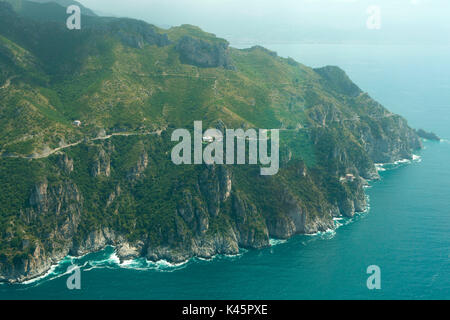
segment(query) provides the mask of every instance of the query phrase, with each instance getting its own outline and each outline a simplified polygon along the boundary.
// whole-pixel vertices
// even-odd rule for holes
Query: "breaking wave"
[[[398,160],[392,163],[381,163],[375,164],[376,170],[379,172],[381,172],[398,168],[408,164],[414,163],[418,163],[422,162],[422,160],[421,156],[417,155],[412,155],[412,159],[404,159]]]

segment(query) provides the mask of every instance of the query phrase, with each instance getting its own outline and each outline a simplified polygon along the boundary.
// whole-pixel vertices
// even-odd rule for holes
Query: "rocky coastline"
[[[61,223],[53,236],[60,241],[51,247],[36,246],[30,256],[12,265],[1,264],[0,282],[15,283],[22,283],[42,276],[67,256],[78,257],[103,250],[108,246],[114,246],[116,255],[121,262],[138,258],[144,258],[153,262],[164,260],[174,264],[182,263],[194,257],[206,259],[210,259],[217,255],[239,255],[240,248],[251,249],[260,249],[270,246],[270,239],[287,239],[300,234],[313,234],[335,229],[334,217],[352,217],[357,213],[364,212],[367,207],[366,196],[363,188],[368,185],[368,180],[379,179],[376,167],[363,173],[364,177],[359,175],[341,178],[341,183],[355,183],[354,191],[339,203],[331,203],[325,208],[330,212],[320,217],[310,215],[296,198],[286,189],[280,202],[285,214],[274,220],[267,218],[262,228],[251,230],[245,220],[258,215],[257,207],[244,195],[234,190],[233,172],[225,167],[208,166],[203,173],[214,177],[212,182],[208,176],[203,187],[199,186],[206,193],[213,189],[215,194],[208,194],[206,198],[215,200],[210,203],[199,203],[188,190],[184,192],[184,198],[177,209],[177,214],[194,232],[195,236],[182,239],[181,245],[172,241],[159,245],[152,245],[146,237],[133,241],[128,241],[127,235],[118,233],[110,227],[103,227],[89,233],[83,238],[75,236],[83,211],[83,196],[75,184],[66,183],[57,187],[51,187],[45,181],[36,185],[29,198],[30,208],[23,211],[23,218],[31,223],[36,216],[51,212],[67,217]],[[230,202],[235,221],[222,231],[213,233],[208,232],[210,218],[222,213],[220,206]],[[107,176],[110,171],[108,156],[101,150],[98,156],[94,158],[91,174]],[[148,163],[144,155],[126,177],[131,180],[143,174]],[[59,164],[62,170],[69,172],[73,169],[73,160],[64,155],[60,156]],[[119,186],[108,198],[108,206],[113,205],[115,198],[120,196],[121,190]],[[387,162],[394,162],[402,159],[398,155],[402,153],[396,150]],[[183,225],[176,231],[182,234]],[[412,152],[406,158],[412,160]],[[301,175],[307,175],[305,167]]]

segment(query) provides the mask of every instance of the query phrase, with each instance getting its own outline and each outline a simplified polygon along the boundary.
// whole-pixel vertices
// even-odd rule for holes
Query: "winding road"
[[[115,136],[139,136],[156,135],[160,135],[165,130],[161,129],[154,132],[138,133],[113,133],[109,135],[88,139],[83,139],[73,143],[69,144],[53,149],[49,150],[39,154],[34,154],[29,156],[13,155],[0,155],[0,157],[7,158],[12,158],[35,159],[39,159],[46,158],[64,149],[76,146],[84,142],[103,140],[107,140]]]

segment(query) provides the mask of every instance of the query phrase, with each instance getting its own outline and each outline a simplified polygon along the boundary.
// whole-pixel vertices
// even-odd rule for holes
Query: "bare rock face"
[[[199,188],[207,204],[209,214],[213,217],[217,217],[219,214],[221,209],[221,205],[230,197],[232,186],[231,172],[227,168],[223,166],[208,166],[202,173],[199,178]]]
[[[301,206],[298,200],[296,200],[288,191],[283,194],[282,200],[283,206],[282,204],[283,209],[278,216],[270,220],[268,227],[271,235],[276,238],[283,239],[287,239],[291,237],[296,234],[305,233],[306,229],[306,216],[307,214]]]
[[[149,161],[148,154],[144,151],[140,156],[136,166],[131,169],[127,176],[128,180],[134,181],[138,179],[144,175],[144,170],[148,167]]]
[[[210,258],[218,254],[237,254],[240,247],[251,248],[260,248],[269,246],[269,231],[264,225],[264,220],[254,204],[247,199],[245,195],[233,190],[233,178],[230,170],[223,166],[206,166],[199,178],[197,194],[187,189],[182,191],[183,195],[177,209],[177,214],[181,219],[177,220],[177,237],[183,240],[184,246],[178,246],[175,241],[173,246],[169,245],[165,246],[148,246],[147,258],[151,260],[163,259],[174,262],[180,262],[195,256],[206,258]],[[221,232],[210,231],[210,224],[224,215],[229,214],[228,210],[232,210],[232,222],[228,223],[221,222]],[[192,237],[186,237],[186,232],[192,232]]]
[[[232,189],[232,179],[231,172],[225,168],[221,166],[220,177],[220,185],[221,195],[222,201],[226,201],[230,197]]]
[[[30,205],[36,207],[38,211],[42,213],[48,210],[48,206],[47,208],[48,203],[47,194],[48,184],[47,180],[42,182],[35,185],[30,197],[29,201]]]
[[[51,268],[52,264],[52,260],[38,244],[33,251],[32,254],[25,258],[19,259],[15,259],[12,264],[0,262],[0,281],[17,282],[21,282],[33,277],[36,277],[44,273]]]
[[[53,224],[50,233],[46,234],[45,239],[40,241],[32,239],[23,242],[23,246],[30,254],[22,256],[16,256],[12,264],[0,261],[0,281],[6,281],[13,282],[22,281],[36,277],[46,272],[55,263],[56,263],[68,254],[72,244],[72,240],[77,231],[83,210],[83,199],[76,185],[68,181],[64,181],[56,184],[50,184],[46,179],[41,182],[36,184],[30,192],[29,201],[29,207],[22,209],[20,216],[21,220],[27,225],[32,225],[38,228],[42,227],[42,219],[48,217],[52,217]]]
[[[126,242],[121,243],[116,247],[116,251],[117,255],[121,261],[123,261],[135,259],[142,256],[143,253],[144,243],[143,241],[138,241],[137,243],[133,244]]]
[[[234,66],[232,65],[228,50],[228,43],[224,41],[213,43],[208,42],[204,40],[198,39],[189,36],[185,36],[180,39],[176,46],[176,49],[180,55],[181,62],[203,68],[212,68],[221,67],[233,70]]]
[[[194,240],[192,248],[192,256],[196,256],[207,259],[213,257],[218,254],[233,255],[239,253],[239,249],[238,240],[234,232],[230,228],[228,231],[222,234],[218,234],[203,238]]]
[[[209,216],[206,209],[205,209],[204,205],[198,197],[193,197],[189,190],[183,190],[183,201],[179,205],[177,209],[178,214],[195,234],[204,234],[208,230],[209,226]]]
[[[321,215],[311,213],[302,203],[298,198],[287,189],[280,193],[282,194],[279,203],[280,210],[278,214],[267,219],[267,226],[271,237],[282,239],[288,239],[297,234],[312,234],[334,228],[333,220],[332,207],[328,205],[325,205],[320,209]],[[341,215],[338,211],[335,215]]]
[[[69,158],[66,154],[62,154],[64,155],[61,155],[58,161],[58,165],[61,170],[67,174],[69,174],[73,172],[74,168],[74,163],[73,159]]]
[[[102,176],[109,177],[111,173],[111,169],[110,156],[102,149],[100,149],[99,153],[94,161],[91,166],[91,176],[95,177]]]
[[[173,248],[166,246],[161,246],[154,248],[148,248],[145,256],[148,260],[156,262],[157,261],[164,260],[169,261],[173,263],[180,263],[184,262],[192,257],[189,252],[185,250],[174,250]]]
[[[228,229],[228,231],[223,233],[202,237],[192,239],[185,247],[175,247],[162,245],[160,246],[149,246],[145,255],[148,260],[153,261],[165,260],[174,263],[182,263],[195,256],[202,258],[209,259],[219,254],[230,255],[234,255],[239,253],[238,239],[232,229]]]
[[[262,230],[256,228],[251,224],[261,216],[255,205],[248,200],[244,195],[236,193],[232,197],[232,209],[235,215],[236,229],[236,236],[240,247],[249,248],[260,248],[267,247],[269,243],[269,232],[267,228],[264,224]]]
[[[411,150],[421,149],[423,147],[419,138],[411,128],[410,128],[405,120],[399,116],[395,115],[387,115],[383,124],[383,126],[378,126],[374,128],[362,127],[361,130],[361,135],[365,142],[364,146],[372,160],[376,163],[390,163],[400,159],[411,159],[412,155]]]
[[[62,217],[69,216],[73,218],[78,218],[81,214],[82,208],[83,208],[81,195],[76,185],[70,182],[65,182],[55,185],[49,186],[48,181],[44,181],[35,185],[31,193],[29,200],[30,208],[27,208],[26,213],[27,220],[31,223],[33,219],[37,218],[41,215],[53,215],[57,217]]]
[[[166,34],[159,33],[154,26],[149,25],[145,22],[132,19],[113,19],[110,23],[102,24],[98,24],[91,27],[97,30],[100,30],[115,37],[118,37],[122,44],[132,48],[141,49],[146,45],[155,45],[161,47],[169,45],[170,41]]]
[[[106,208],[110,207],[114,202],[118,196],[119,198],[122,193],[122,191],[120,185],[117,185],[115,189],[116,190],[112,192],[109,197],[106,206]]]
[[[114,231],[107,228],[103,228],[92,232],[87,235],[87,236],[80,240],[74,239],[73,244],[70,249],[70,254],[76,256],[81,256],[91,252],[95,252],[101,250],[109,245],[114,245],[122,240]]]
[[[44,216],[49,216],[54,217],[56,223],[53,232],[48,236],[54,240],[58,240],[66,246],[69,243],[76,232],[80,221],[83,210],[83,200],[77,186],[72,183],[68,182],[50,186],[45,182],[35,185],[30,197],[30,207],[25,210],[23,215],[28,224],[39,224],[39,217]]]

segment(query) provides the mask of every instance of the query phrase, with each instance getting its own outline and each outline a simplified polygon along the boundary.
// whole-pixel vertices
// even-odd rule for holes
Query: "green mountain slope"
[[[261,47],[239,50],[229,47],[227,41],[189,25],[164,30],[140,21],[83,15],[81,31],[66,30],[64,8],[55,3],[41,4],[20,1],[21,7],[0,1],[0,280],[15,282],[31,278],[43,273],[55,262],[68,254],[79,255],[114,244],[121,260],[142,256],[152,260],[164,259],[177,262],[194,256],[207,257],[237,253],[240,247],[259,248],[269,246],[269,238],[288,238],[296,234],[312,233],[334,227],[332,217],[341,215],[350,216],[365,209],[366,203],[363,187],[366,180],[378,177],[374,163],[411,158],[413,150],[422,147],[419,138],[402,117],[391,113],[364,93],[337,67],[312,69]],[[276,176],[262,177],[258,166],[175,166],[170,159],[172,131],[177,128],[191,128],[195,120],[203,120],[203,127],[281,129],[281,170]],[[80,128],[73,125],[73,120],[81,120]],[[348,174],[356,179],[341,179]]]

